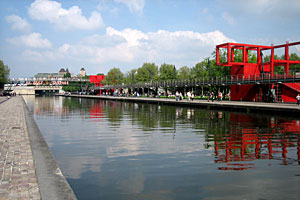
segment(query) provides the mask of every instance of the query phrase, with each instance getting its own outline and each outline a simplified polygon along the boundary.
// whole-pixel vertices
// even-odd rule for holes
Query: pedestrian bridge
[[[26,94],[30,95],[41,94],[45,94],[52,93],[50,94],[57,93],[62,93],[62,86],[44,85],[31,86],[21,85],[8,85],[10,84],[6,85],[4,89],[8,91],[10,91],[16,93],[17,95],[22,94],[22,95]]]

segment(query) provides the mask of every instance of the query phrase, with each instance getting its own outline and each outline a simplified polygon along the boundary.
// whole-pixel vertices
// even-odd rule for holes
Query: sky
[[[140,67],[146,62],[153,62],[159,66],[164,63],[175,65],[177,69],[183,66],[193,67],[197,63],[208,57],[212,59],[212,55],[216,45],[229,42],[267,45],[276,44],[283,44],[287,41],[292,42],[300,41],[300,0],[294,0],[159,0],[0,0],[0,58],[10,69],[10,78],[17,78],[33,77],[37,73],[56,73],[62,68],[68,68],[73,74],[79,74],[79,70],[84,67],[88,75],[100,73],[106,74],[111,68],[118,67],[124,73]],[[300,55],[300,44],[290,50]]]

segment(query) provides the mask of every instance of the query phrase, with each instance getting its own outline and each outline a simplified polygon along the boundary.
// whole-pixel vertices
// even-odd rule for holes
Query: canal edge
[[[37,177],[40,193],[42,199],[55,199],[59,200],[62,199],[75,200],[77,199],[71,187],[62,173],[50,150],[31,113],[23,97],[22,97],[25,119],[26,129],[28,133],[29,139],[34,161],[35,169]]]
[[[211,110],[228,111],[246,113],[272,114],[280,116],[294,116],[299,117],[300,107],[296,106],[292,107],[286,107],[276,106],[276,103],[271,103],[267,105],[263,105],[259,102],[245,102],[227,101],[226,103],[217,101],[213,102],[197,102],[197,100],[193,101],[175,101],[175,99],[166,99],[131,97],[119,97],[109,96],[87,95],[77,95],[71,94],[73,95],[56,95],[59,96],[70,97],[81,98],[98,99],[116,101],[121,101],[128,102],[154,104],[169,105],[185,107],[196,107]]]

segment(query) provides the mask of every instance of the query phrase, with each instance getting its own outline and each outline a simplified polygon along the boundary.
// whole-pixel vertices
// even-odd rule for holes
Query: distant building
[[[82,77],[86,76],[86,72],[84,68],[82,68],[81,67],[79,76]]]
[[[80,69],[80,73],[79,75],[75,75],[75,74],[69,72],[68,68],[64,69],[66,68],[61,68],[58,73],[38,73],[35,75],[33,76],[36,78],[63,78],[65,74],[70,73],[72,79],[73,78],[78,78],[76,77],[80,78],[86,76],[86,72],[84,68],[82,68]]]
[[[62,68],[60,69],[58,75],[59,73],[59,76],[63,77],[67,72],[64,68]]]
[[[59,75],[59,73],[39,73],[34,76],[36,78],[57,78]]]

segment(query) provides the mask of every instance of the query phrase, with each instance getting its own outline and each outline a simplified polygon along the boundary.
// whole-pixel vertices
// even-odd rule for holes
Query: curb
[[[22,96],[23,104],[26,124],[33,156],[40,192],[42,199],[60,200],[62,199],[75,200],[77,199],[72,189],[66,180],[56,162],[51,152],[40,131],[25,101]]]

